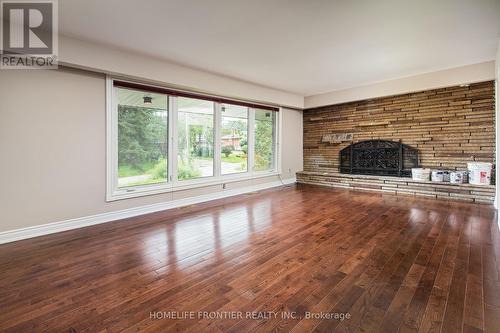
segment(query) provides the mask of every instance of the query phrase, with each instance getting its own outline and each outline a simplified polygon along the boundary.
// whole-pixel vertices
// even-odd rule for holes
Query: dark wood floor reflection
[[[500,332],[500,238],[495,211],[489,206],[339,190],[308,186],[286,187],[209,203],[32,239],[0,246],[0,330],[7,332],[169,332],[173,331],[210,332],[292,331],[387,332]],[[328,319],[331,314],[351,316],[346,320]],[[204,318],[213,315],[232,317],[224,319]],[[165,319],[167,315],[182,317],[178,319]],[[314,318],[304,318],[309,312]]]

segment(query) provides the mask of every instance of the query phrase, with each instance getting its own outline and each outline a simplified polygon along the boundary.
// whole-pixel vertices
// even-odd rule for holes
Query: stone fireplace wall
[[[494,80],[463,87],[458,86],[334,105],[305,110],[303,114],[304,134],[304,171],[330,173],[339,171],[339,151],[350,144],[350,142],[335,142],[348,138],[350,133],[354,142],[372,139],[381,139],[402,142],[418,149],[421,166],[432,168],[466,170],[466,163],[474,158],[478,161],[493,162],[495,148],[494,107]],[[339,133],[338,137],[330,135]]]

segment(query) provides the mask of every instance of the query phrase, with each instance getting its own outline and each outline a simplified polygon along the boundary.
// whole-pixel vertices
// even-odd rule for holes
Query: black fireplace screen
[[[411,168],[418,167],[418,150],[400,142],[381,140],[369,140],[354,143],[340,151],[340,172],[353,174],[376,175],[383,175],[405,177],[411,177]]]

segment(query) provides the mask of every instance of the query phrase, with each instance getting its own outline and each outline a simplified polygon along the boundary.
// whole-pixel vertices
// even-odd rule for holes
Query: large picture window
[[[257,171],[273,170],[275,168],[276,154],[276,122],[277,112],[275,112],[268,110],[255,109],[254,114],[255,119],[254,124],[254,136],[255,140],[254,149],[254,170]]]
[[[195,99],[191,98],[179,97],[177,100],[177,110],[178,154],[177,175],[179,180],[183,180],[204,177],[209,177],[214,175],[214,102]]]
[[[279,154],[278,143],[278,109],[244,102],[122,81],[107,79],[108,104],[107,125],[107,201],[184,189],[196,186],[222,184],[226,182],[276,174]]]
[[[167,97],[163,95],[118,88],[116,92],[118,113],[118,187],[128,187],[136,185],[143,185],[167,182],[168,139],[168,106]]]
[[[229,174],[247,172],[248,168],[247,164],[248,160],[248,107],[228,104],[222,104],[221,109],[222,114],[221,137],[221,171],[222,175]]]

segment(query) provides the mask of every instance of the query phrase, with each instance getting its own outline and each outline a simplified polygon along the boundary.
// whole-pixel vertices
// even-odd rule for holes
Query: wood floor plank
[[[419,328],[419,332],[436,332],[440,330],[446,308],[446,305],[451,284],[456,257],[456,252],[458,247],[459,235],[461,228],[461,221],[459,221],[453,216],[448,216],[447,223],[447,243],[434,281],[421,323]]]
[[[272,331],[295,332],[500,332],[500,237],[495,210],[490,206],[299,185],[263,191],[61,233],[0,245],[0,332],[268,332]]]
[[[444,216],[438,216],[439,221],[436,225],[434,231],[428,238],[429,247],[422,248],[415,262],[426,267],[419,281],[414,294],[410,303],[404,314],[403,320],[399,329],[400,332],[418,332],[435,280],[444,252],[449,229]]]
[[[460,235],[456,258],[450,290],[448,295],[445,313],[442,325],[442,330],[445,332],[459,332],[463,330],[463,315],[465,304],[465,299],[468,265],[469,260],[470,242],[469,231],[470,225],[467,223],[463,223]]]

